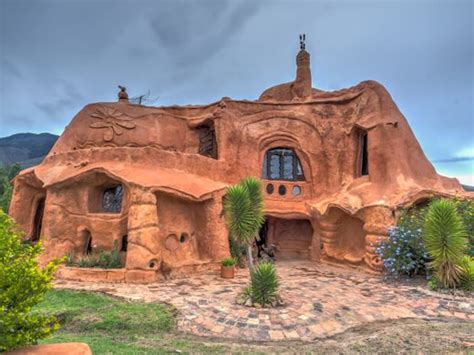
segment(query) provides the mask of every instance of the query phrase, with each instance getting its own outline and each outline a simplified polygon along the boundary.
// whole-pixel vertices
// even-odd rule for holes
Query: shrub
[[[278,291],[279,283],[277,275],[276,270],[273,264],[268,262],[262,262],[257,265],[251,274],[251,285],[250,283],[251,290],[250,292],[252,301],[261,305],[262,306],[269,305],[277,299],[278,295]]]
[[[434,275],[441,285],[449,288],[457,286],[463,273],[463,269],[461,265],[467,242],[467,235],[462,220],[458,214],[454,202],[447,200],[435,200],[430,205],[425,220],[423,235],[426,248],[432,260],[429,264],[434,270]]]
[[[12,183],[11,185],[11,180],[20,172],[21,168],[17,163],[13,165],[0,167],[0,208],[7,212],[9,208],[12,196],[13,190]]]
[[[463,273],[461,274],[460,281],[460,287],[465,290],[470,291],[474,291],[474,258],[465,255],[461,261],[461,266],[463,270]]]
[[[398,225],[390,228],[389,233],[388,240],[380,243],[376,250],[384,261],[384,267],[388,273],[396,276],[401,275],[413,276],[419,274],[425,274],[428,257],[424,244],[422,236],[422,228],[424,221],[424,217],[426,213],[426,209],[422,208],[414,208],[409,211],[402,211]]]
[[[467,254],[472,257],[474,257],[474,199],[466,199],[464,200],[454,200],[455,205],[458,212],[462,220],[468,236],[469,241],[468,245]]]
[[[32,312],[32,308],[43,300],[45,294],[52,286],[53,274],[62,260],[58,260],[48,263],[43,269],[38,265],[37,258],[42,250],[40,244],[32,245],[21,242],[24,235],[11,219],[0,209],[0,352],[36,343],[40,339],[46,337],[59,327],[55,317],[36,312]]]
[[[235,265],[235,259],[231,257],[229,258],[223,259],[221,263],[222,265],[222,266],[226,267],[230,267]]]
[[[105,268],[103,269],[122,268],[122,263],[121,256],[117,246],[117,242],[114,242],[114,245],[111,251],[100,250],[98,254],[91,254],[82,256],[76,263],[74,260],[74,253],[69,253],[66,257],[66,262],[68,266],[73,266],[85,268]]]
[[[246,253],[246,246],[238,241],[229,234],[229,243],[231,256],[236,260],[236,263],[240,266],[238,267],[243,267],[245,266],[244,261],[244,256]]]

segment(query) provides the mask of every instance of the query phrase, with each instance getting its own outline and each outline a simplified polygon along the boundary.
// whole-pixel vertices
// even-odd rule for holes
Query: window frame
[[[108,186],[104,188],[102,192],[101,205],[101,211],[102,213],[113,214],[118,214],[122,213],[123,205],[124,193],[125,193],[123,185],[119,184],[118,185]],[[118,193],[119,195],[120,193],[120,209],[116,210],[117,209],[110,210],[106,208],[105,197],[106,199],[106,194],[112,190],[116,191],[114,193],[116,197]],[[121,192],[117,192],[120,187]]]
[[[293,148],[285,147],[276,147],[268,150],[265,153],[263,161],[262,172],[263,178],[267,180],[282,181],[306,181],[305,177],[304,170],[298,155]],[[291,173],[292,177],[291,179],[285,177],[285,157],[291,157],[292,161],[292,169]],[[278,157],[278,178],[272,178],[272,174],[271,163],[273,155],[274,156]],[[300,169],[301,174],[297,174]]]

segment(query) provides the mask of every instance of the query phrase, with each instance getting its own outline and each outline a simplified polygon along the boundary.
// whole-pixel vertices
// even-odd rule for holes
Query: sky
[[[130,97],[146,93],[158,100],[152,105],[201,104],[213,102],[225,96],[237,99],[256,99],[268,87],[293,80],[295,75],[295,57],[299,48],[298,34],[306,33],[306,48],[311,54],[313,87],[330,91],[353,86],[364,80],[376,80],[385,86],[408,121],[426,154],[441,174],[458,177],[462,183],[474,185],[474,0],[337,0],[327,1],[269,0],[258,1],[220,0],[0,0],[0,137],[20,132],[48,132],[59,134],[83,106],[92,102],[116,101],[118,84],[126,85]]]

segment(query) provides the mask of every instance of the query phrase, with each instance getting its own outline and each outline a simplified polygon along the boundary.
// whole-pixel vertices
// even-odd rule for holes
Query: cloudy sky
[[[116,101],[117,84],[126,85],[131,96],[151,92],[151,97],[159,97],[156,105],[208,103],[226,96],[238,99],[256,99],[266,87],[294,79],[295,69],[294,58],[298,50],[298,33],[307,34],[307,48],[312,55],[313,86],[325,90],[334,90],[352,86],[366,79],[376,80],[385,85],[408,120],[427,155],[442,174],[459,177],[462,182],[474,185],[474,8],[472,0],[412,0],[262,1],[96,0],[0,0],[0,137],[19,132],[49,132],[60,134],[75,114],[88,102]]]

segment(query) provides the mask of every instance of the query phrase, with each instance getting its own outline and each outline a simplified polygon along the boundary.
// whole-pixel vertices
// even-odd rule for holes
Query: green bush
[[[246,253],[246,246],[243,244],[239,242],[229,234],[229,243],[231,256],[236,260],[237,266],[238,264],[240,268],[245,266],[244,261],[244,256]]]
[[[461,274],[460,281],[460,287],[465,290],[470,291],[474,291],[474,258],[473,258],[469,256],[464,256],[461,262],[461,266],[463,270],[463,273]]]
[[[279,283],[275,267],[274,267],[273,263],[267,262],[262,262],[257,265],[251,274],[251,279],[250,288],[251,298],[254,303],[257,303],[263,306],[269,305],[277,299],[278,295],[278,291]]]
[[[0,208],[7,212],[8,212],[12,196],[13,190],[12,183],[11,185],[11,180],[20,172],[21,168],[17,163],[13,165],[0,167]]]
[[[39,243],[34,245],[22,243],[23,234],[15,223],[0,209],[0,352],[36,343],[40,339],[45,338],[59,327],[55,317],[36,312],[32,312],[32,308],[43,300],[45,294],[52,286],[53,274],[62,260],[58,260],[48,263],[43,269],[38,265],[37,258],[42,249]]]
[[[121,268],[122,266],[120,254],[117,250],[113,249],[112,251],[105,251],[101,250],[98,254],[92,254],[81,257],[77,263],[73,262],[68,264],[70,266],[74,266],[86,268],[102,268],[106,269]]]
[[[72,266],[86,268],[102,268],[106,269],[121,268],[122,264],[121,256],[116,243],[114,241],[114,245],[111,251],[100,250],[98,254],[93,254],[85,255],[79,258],[77,262],[74,261],[74,253],[69,253],[66,257],[66,262],[68,266]]]
[[[469,199],[461,200],[457,199],[459,200],[454,200],[455,205],[458,212],[462,220],[468,236],[469,241],[468,245],[467,254],[472,257],[474,257],[474,199]]]
[[[450,288],[455,287],[459,284],[463,271],[461,264],[466,249],[467,239],[467,234],[462,221],[458,213],[454,202],[447,200],[435,200],[430,205],[425,220],[423,232],[423,237],[426,248],[432,260],[429,264],[433,269],[436,280],[444,287]]]
[[[235,259],[231,257],[229,258],[223,259],[221,262],[222,266],[226,267],[230,267],[235,265]]]
[[[377,246],[376,251],[384,261],[384,266],[386,271],[394,276],[403,275],[413,276],[426,274],[426,264],[428,260],[428,255],[425,248],[422,236],[422,230],[426,213],[426,208],[413,208],[407,211],[402,211],[397,226],[389,227],[389,235],[387,241],[382,242]]]

